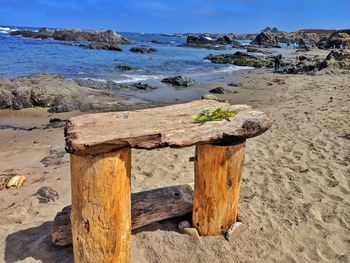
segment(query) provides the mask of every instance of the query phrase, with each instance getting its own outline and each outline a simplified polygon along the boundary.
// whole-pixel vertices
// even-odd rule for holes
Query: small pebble
[[[190,228],[191,226],[189,222],[185,220],[183,221],[181,221],[178,226],[180,233],[184,233],[184,229],[186,228]]]
[[[230,241],[236,239],[241,233],[244,229],[244,224],[240,222],[237,222],[235,223],[229,227],[224,236],[226,240]]]
[[[38,190],[35,195],[36,195],[39,200],[40,203],[47,203],[51,201],[53,202],[57,200],[59,197],[59,195],[55,190],[48,186],[44,186],[39,189]]]

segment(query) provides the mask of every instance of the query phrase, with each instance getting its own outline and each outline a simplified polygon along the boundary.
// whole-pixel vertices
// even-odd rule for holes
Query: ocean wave
[[[126,79],[118,80],[113,80],[113,82],[118,83],[126,83],[142,81],[153,79],[153,80],[163,78],[163,76],[161,75],[133,75],[123,74],[120,76],[126,77]]]
[[[120,76],[124,77],[124,79],[117,79],[119,80],[111,79],[105,79],[88,77],[80,78],[79,79],[85,80],[89,80],[97,82],[101,82],[106,83],[107,81],[111,81],[115,83],[130,83],[148,80],[153,79],[159,79],[165,77],[161,75],[135,75],[121,74]]]
[[[16,28],[5,27],[0,27],[0,33],[7,34],[8,34],[11,32],[19,30]]]
[[[86,77],[82,78],[79,79],[85,80],[89,80],[93,81],[106,83],[107,81],[108,80],[98,78]]]

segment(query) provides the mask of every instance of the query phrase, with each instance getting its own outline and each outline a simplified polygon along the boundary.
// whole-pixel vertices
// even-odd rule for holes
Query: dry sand
[[[248,140],[241,194],[239,219],[245,224],[245,230],[238,238],[230,242],[221,237],[205,237],[199,242],[189,236],[178,233],[177,226],[180,219],[168,220],[139,229],[132,235],[132,263],[174,262],[178,263],[249,262],[350,262],[350,75],[293,76],[272,74],[265,71],[255,71],[241,75],[239,81],[243,86],[239,92],[225,97],[236,103],[247,103],[268,112],[273,120],[273,127],[261,136]],[[70,203],[70,180],[68,156],[59,157],[64,148],[63,128],[26,131],[0,130],[0,174],[17,172],[27,177],[26,185],[18,190],[0,190],[0,262],[72,262],[72,248],[56,248],[50,241],[50,225],[56,213]],[[148,151],[135,150],[133,154],[132,190],[136,191],[170,185],[193,182],[193,164],[189,160],[195,150],[191,147],[183,149],[167,149]],[[27,126],[45,125],[52,116],[40,108],[22,111],[0,113],[0,123]],[[57,201],[43,204],[33,195],[41,186],[50,186],[61,195]],[[47,168],[39,161],[48,156],[52,156],[47,159]],[[55,114],[62,118],[68,117]]]

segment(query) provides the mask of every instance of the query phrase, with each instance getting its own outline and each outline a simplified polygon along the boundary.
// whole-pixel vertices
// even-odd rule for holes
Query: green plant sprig
[[[218,121],[232,117],[238,114],[238,111],[236,110],[224,110],[221,108],[209,108],[211,109],[206,109],[201,112],[196,116],[194,120],[196,123],[200,123],[202,124],[209,121]]]

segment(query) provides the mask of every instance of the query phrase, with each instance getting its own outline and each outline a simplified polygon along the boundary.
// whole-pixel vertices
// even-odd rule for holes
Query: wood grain
[[[189,185],[179,185],[175,186],[172,186],[134,193],[131,194],[131,209],[132,229],[136,229],[149,224],[166,219],[185,215],[192,212],[193,198],[193,188]],[[52,240],[55,245],[62,246],[72,245],[72,236],[70,216],[71,212],[71,206],[66,206],[61,212],[57,213],[52,225],[51,232]]]
[[[192,221],[201,236],[215,236],[223,234],[230,226],[236,222],[238,211],[238,204],[240,189],[241,178],[245,153],[245,141],[239,144],[226,146],[210,145],[196,145],[195,168],[195,183]]]
[[[130,262],[131,230],[131,187],[130,183],[131,163],[131,148],[125,148],[118,151],[93,156],[89,155],[81,156],[71,154],[72,209],[71,214],[73,247],[74,255],[74,262],[79,263],[111,262],[126,263]]]
[[[96,154],[114,151],[124,147],[140,148],[149,149],[168,146],[173,147],[183,147],[198,144],[204,144],[224,141],[229,142],[233,142],[241,138],[247,138],[256,136],[267,130],[271,125],[271,121],[267,114],[263,112],[246,105],[232,105],[220,102],[208,100],[200,100],[187,103],[158,108],[121,112],[103,113],[83,115],[71,118],[67,123],[65,131],[66,139],[66,150],[71,153],[78,154]],[[220,121],[207,122],[203,124],[195,123],[194,119],[203,109],[214,108],[220,107],[226,109],[238,110],[240,112],[236,116]]]

